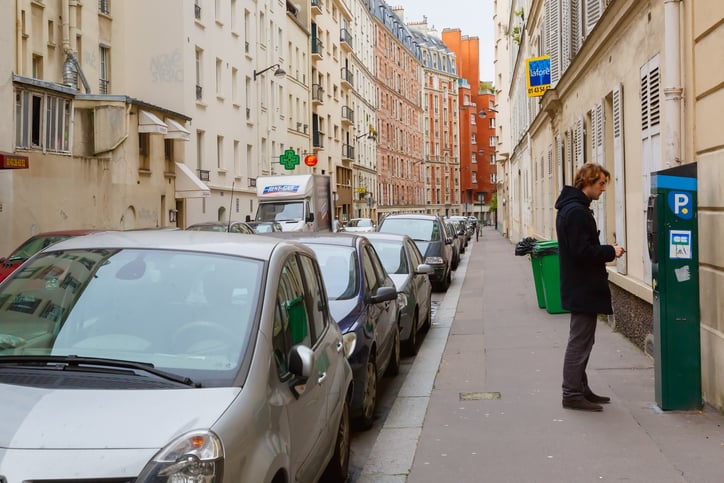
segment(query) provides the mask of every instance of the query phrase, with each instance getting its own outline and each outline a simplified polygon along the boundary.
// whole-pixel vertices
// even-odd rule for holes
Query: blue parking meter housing
[[[655,382],[656,402],[662,410],[675,410],[698,409],[702,406],[701,377],[700,324],[696,162],[651,174],[651,193],[647,209],[647,245],[652,264]]]

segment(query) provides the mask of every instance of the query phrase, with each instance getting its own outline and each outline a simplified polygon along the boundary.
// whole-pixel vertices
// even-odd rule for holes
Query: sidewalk
[[[537,306],[529,258],[514,256],[514,245],[491,228],[485,228],[479,243],[471,242],[438,313],[363,470],[359,483],[520,482],[584,482],[617,481],[644,482],[724,482],[724,416],[712,410],[663,412],[655,405],[653,361],[605,323],[600,321],[588,370],[589,382],[596,392],[613,397],[602,413],[566,410],[561,407],[561,380],[562,360],[568,333],[568,314],[552,315]]]

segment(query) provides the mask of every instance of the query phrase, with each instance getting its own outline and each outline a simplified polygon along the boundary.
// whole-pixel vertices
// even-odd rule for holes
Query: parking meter
[[[651,173],[651,193],[647,208],[647,245],[652,264],[655,382],[656,402],[662,410],[698,409],[702,407],[698,249],[696,163]]]

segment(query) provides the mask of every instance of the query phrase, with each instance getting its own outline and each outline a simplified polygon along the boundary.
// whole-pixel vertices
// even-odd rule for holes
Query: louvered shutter
[[[591,113],[592,119],[592,161],[602,165],[605,163],[604,146],[604,122],[603,103],[597,103],[594,107]]]
[[[617,244],[627,247],[626,208],[625,171],[624,146],[623,115],[623,100],[622,85],[618,84],[613,90],[612,95],[613,150],[614,170],[613,176],[615,203],[615,231]],[[622,274],[627,274],[627,255],[625,254],[616,260],[617,271]]]
[[[584,154],[584,121],[581,117],[577,122],[575,127],[574,138],[575,159],[576,167],[577,168],[583,165],[585,161]]]
[[[584,20],[585,18],[585,36],[587,37],[596,25],[600,17],[603,10],[603,0],[586,0],[585,3]]]
[[[582,40],[582,18],[583,7],[582,2],[585,0],[570,0],[571,10],[571,58],[575,57],[581,48]]]
[[[551,87],[555,87],[560,78],[561,72],[560,46],[561,38],[560,32],[561,28],[560,15],[561,10],[560,5],[561,0],[547,0],[546,5],[546,12],[547,50],[551,60],[550,64],[551,68]]]
[[[561,24],[560,35],[561,39],[560,44],[560,62],[561,76],[564,74],[571,62],[572,39],[571,10],[571,0],[561,0],[561,17],[560,26]]]

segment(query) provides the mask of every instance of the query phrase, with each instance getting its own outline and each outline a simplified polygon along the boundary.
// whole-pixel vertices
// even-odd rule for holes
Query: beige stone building
[[[714,0],[693,2],[678,0],[641,2],[633,0],[497,0],[496,5],[496,85],[498,89],[499,184],[500,229],[515,241],[525,235],[547,240],[555,237],[555,211],[553,204],[563,184],[571,184],[574,170],[584,162],[601,162],[613,175],[606,195],[592,205],[601,233],[601,243],[618,242],[627,248],[626,256],[609,265],[609,278],[614,294],[615,325],[645,351],[650,345],[653,332],[651,270],[646,238],[646,210],[652,172],[689,163],[698,163],[698,201],[701,360],[703,400],[718,408],[724,408],[724,318],[722,309],[724,254],[720,248],[719,224],[724,198],[721,190],[723,149],[715,115],[724,108],[724,64],[720,47],[724,5]],[[550,88],[541,96],[528,96],[530,77],[526,74],[527,61],[550,55]]]
[[[461,144],[463,140],[461,132],[461,107],[458,96],[460,81],[455,54],[441,39],[437,31],[429,27],[425,18],[420,22],[407,22],[421,48],[423,73],[422,98],[423,121],[425,201],[427,212],[442,215],[459,215],[464,213],[461,190],[462,179]],[[469,162],[465,169],[469,178],[471,166]],[[467,117],[464,122],[470,122]]]

